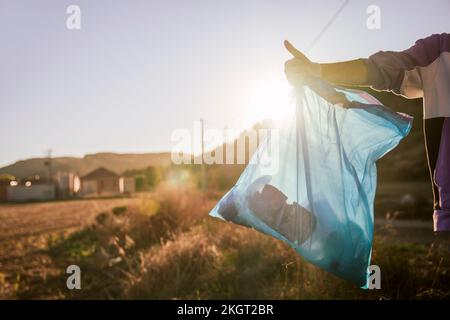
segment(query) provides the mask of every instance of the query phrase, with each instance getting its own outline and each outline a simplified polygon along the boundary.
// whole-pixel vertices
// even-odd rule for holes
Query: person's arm
[[[315,63],[311,61],[291,44],[287,41],[285,41],[285,47],[294,57],[294,58],[286,62],[285,67],[286,74],[290,83],[294,85],[301,81],[302,77],[309,76],[321,78],[333,84],[351,86],[370,86],[378,84],[382,81],[382,76],[377,67],[368,59],[359,59],[334,63]]]
[[[351,86],[369,86],[376,90],[390,91],[408,98],[418,98],[423,96],[423,92],[422,75],[419,68],[429,65],[440,55],[448,40],[448,34],[435,34],[426,38],[418,40],[412,47],[402,51],[380,51],[372,55],[366,59],[359,59],[341,62],[320,64],[311,61],[291,44],[285,40],[285,48],[295,57],[286,62],[285,67],[285,71],[289,82],[294,86],[306,79],[310,77],[315,77],[324,79],[333,84]]]
[[[338,104],[347,107],[351,107],[353,103],[347,100],[346,96],[342,93],[338,91],[329,83],[343,85],[370,85],[367,81],[367,68],[365,63],[357,60],[339,63],[320,64],[312,62],[305,56],[287,41],[285,41],[286,49],[295,57],[285,63],[285,70],[288,81],[294,88],[306,84],[324,99],[333,104]],[[353,70],[350,73],[349,68]]]
[[[382,81],[382,77],[376,66],[367,59],[357,59],[348,61],[333,63],[326,63],[320,64],[321,74],[320,72],[320,77],[331,83],[338,85],[353,86],[373,86]]]

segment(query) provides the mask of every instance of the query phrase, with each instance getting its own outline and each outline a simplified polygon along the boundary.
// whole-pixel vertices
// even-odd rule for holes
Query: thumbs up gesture
[[[335,90],[335,88],[327,82],[320,79],[322,76],[321,64],[315,63],[310,60],[301,52],[292,45],[289,41],[285,40],[284,43],[286,49],[292,54],[293,58],[285,62],[285,72],[288,82],[294,87],[303,85],[307,85],[323,98],[334,105],[338,104],[347,108],[353,106],[353,103],[352,103],[346,99],[345,95]]]
[[[319,63],[315,63],[311,61],[302,53],[292,45],[289,41],[285,40],[284,43],[285,47],[288,51],[293,57],[293,58],[285,62],[285,70],[286,76],[289,82],[293,86],[297,86],[301,84],[304,84],[307,77],[321,77],[321,67]]]

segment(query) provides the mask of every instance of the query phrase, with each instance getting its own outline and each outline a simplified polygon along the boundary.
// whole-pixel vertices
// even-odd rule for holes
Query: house
[[[59,172],[56,174],[57,190],[57,195],[59,199],[66,199],[74,197],[79,190],[80,180],[79,182],[79,177],[75,174],[71,172]]]
[[[121,184],[123,184],[121,177],[117,174],[105,168],[101,167],[93,171],[82,177],[81,178],[81,194],[84,196],[110,196],[119,195],[121,192]]]
[[[54,200],[56,196],[56,188],[54,183],[47,180],[35,179],[28,179],[20,183],[16,181],[12,181],[6,189],[6,197],[8,201],[16,202],[37,201],[45,201]]]
[[[132,194],[136,192],[136,182],[135,177],[123,177],[121,181],[121,192],[128,195]]]

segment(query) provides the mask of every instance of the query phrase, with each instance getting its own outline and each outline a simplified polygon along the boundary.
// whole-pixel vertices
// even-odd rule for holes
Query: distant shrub
[[[116,207],[112,209],[113,214],[117,216],[123,215],[127,212],[128,208],[127,206],[118,206],[120,207]]]

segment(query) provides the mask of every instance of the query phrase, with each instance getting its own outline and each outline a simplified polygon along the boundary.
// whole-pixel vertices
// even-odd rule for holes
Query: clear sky
[[[170,150],[172,130],[179,128],[192,128],[194,119],[204,118],[207,127],[216,128],[230,127],[241,128],[279,108],[277,97],[284,97],[289,89],[284,79],[283,62],[290,57],[282,47],[282,41],[287,38],[301,49],[306,49],[344,0],[315,1],[245,0],[116,0],[42,0],[38,1],[0,0],[0,166],[28,157],[43,156],[46,149],[53,148],[55,156],[70,155],[78,156],[101,151],[124,152],[146,152]],[[365,57],[378,50],[400,50],[409,47],[417,39],[431,34],[450,31],[450,0],[413,1],[351,0],[309,54],[313,60],[324,62]],[[67,30],[66,25],[66,7],[72,3],[81,7],[81,30]],[[381,30],[369,30],[366,26],[366,9],[372,3],[381,8]]]

